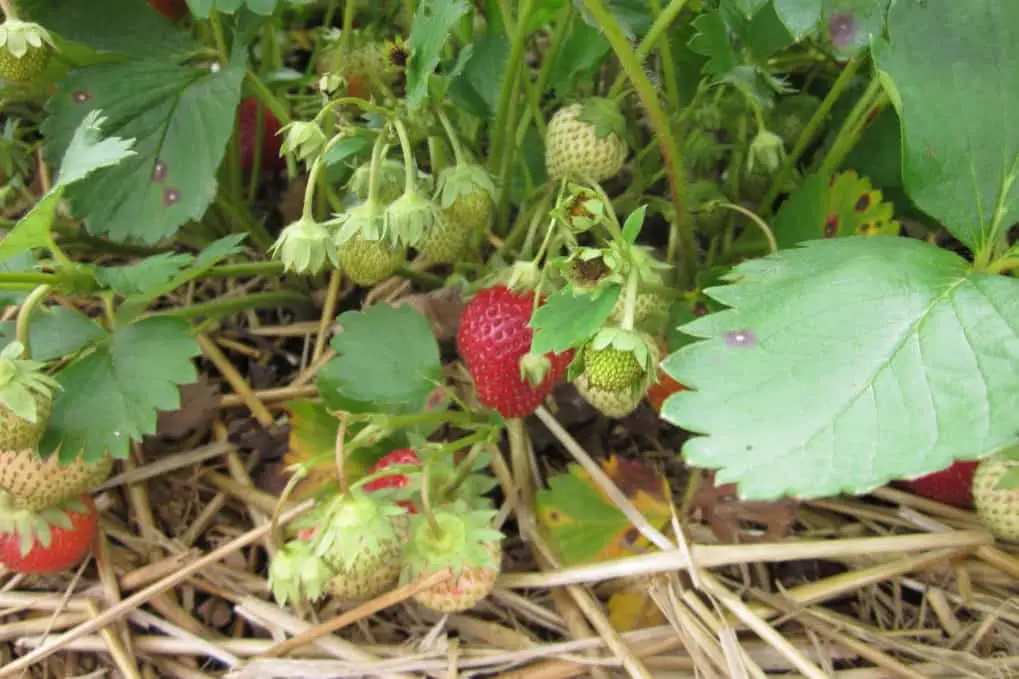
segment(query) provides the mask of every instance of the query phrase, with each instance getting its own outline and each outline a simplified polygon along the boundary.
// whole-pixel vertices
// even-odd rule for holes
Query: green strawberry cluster
[[[269,570],[269,584],[278,602],[313,601],[327,595],[353,603],[377,597],[398,584],[422,583],[412,598],[430,609],[445,613],[464,611],[473,607],[490,594],[501,568],[502,534],[492,527],[495,512],[486,496],[496,482],[481,471],[483,463],[474,464],[464,476],[447,456],[425,456],[422,463],[412,451],[402,449],[385,456],[367,477],[345,492],[325,500],[299,522],[300,533],[274,554]],[[426,503],[421,492],[423,483],[428,483],[430,501]]]
[[[355,285],[369,287],[393,275],[408,262],[408,252],[416,249],[419,261],[425,266],[451,264],[463,259],[478,245],[491,224],[494,212],[495,186],[485,168],[469,160],[452,128],[439,112],[456,157],[455,164],[442,168],[434,179],[417,168],[414,130],[429,125],[427,116],[393,120],[377,133],[371,159],[356,168],[346,186],[348,192],[347,207],[328,221],[319,223],[311,216],[316,181],[328,150],[344,138],[344,132],[327,141],[317,123],[303,122],[290,124],[284,148],[312,166],[302,217],[285,228],[271,250],[284,264],[286,269],[301,273],[316,273],[329,264],[342,270]],[[387,157],[388,148],[397,141],[403,157]]]
[[[53,543],[53,533],[56,528],[68,529],[74,524],[73,516],[94,515],[94,510],[82,506],[83,498],[107,478],[112,468],[112,458],[107,456],[97,462],[88,462],[80,456],[64,464],[57,453],[44,458],[38,450],[53,407],[53,390],[58,387],[54,379],[43,373],[43,363],[23,358],[24,346],[16,341],[7,345],[0,354],[0,543],[18,546],[4,549],[4,565],[18,572],[49,572],[77,562],[87,549],[86,541],[79,534],[75,540],[82,548],[62,559],[53,554],[45,555]],[[94,531],[94,522],[85,521],[84,525]]]

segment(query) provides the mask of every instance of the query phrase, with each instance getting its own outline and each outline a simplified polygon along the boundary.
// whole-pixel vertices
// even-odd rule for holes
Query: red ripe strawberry
[[[188,14],[189,10],[186,0],[148,0],[148,4],[167,19],[172,22],[176,22]]]
[[[906,480],[899,482],[903,487],[922,497],[956,507],[965,508],[971,507],[973,503],[972,485],[975,471],[978,465],[978,461],[957,461],[946,469],[912,480]]]
[[[86,495],[77,500],[34,514],[23,512],[8,512],[0,532],[0,564],[17,573],[44,574],[60,572],[78,564],[90,550],[97,532],[98,521],[96,509],[90,497]]]
[[[460,322],[457,341],[459,353],[474,381],[481,402],[507,418],[525,417],[535,410],[565,373],[574,355],[573,350],[558,354],[546,353],[550,366],[539,383],[534,385],[522,375],[521,361],[529,352],[532,339],[532,330],[529,325],[534,305],[534,293],[518,294],[501,285],[482,290],[465,306]]]
[[[251,170],[254,162],[256,134],[258,130],[257,126],[258,100],[254,97],[248,97],[241,102],[238,112],[238,139],[241,167],[246,172]],[[262,123],[260,167],[264,170],[277,170],[285,167],[285,159],[280,156],[282,137],[278,135],[281,125],[274,115],[267,109],[263,109],[263,125]]]
[[[369,470],[369,476],[392,466],[402,466],[420,465],[421,461],[415,451],[409,447],[392,451],[377,461]],[[406,486],[409,480],[406,474],[398,473],[380,477],[364,485],[364,490],[369,493],[385,489],[398,489]],[[413,502],[408,500],[397,501],[397,504],[405,508],[411,514],[417,514],[417,508]]]

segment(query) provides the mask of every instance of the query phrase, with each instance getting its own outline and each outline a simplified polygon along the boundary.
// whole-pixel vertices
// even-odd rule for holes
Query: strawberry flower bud
[[[337,260],[335,249],[330,244],[331,235],[326,226],[308,217],[303,217],[285,228],[277,240],[270,248],[270,254],[278,258],[284,264],[285,270],[312,274],[320,272],[328,259],[335,267]]]
[[[774,172],[780,167],[785,155],[784,145],[781,137],[762,127],[751,143],[747,166],[748,172],[753,172],[756,165],[769,174]]]
[[[282,152],[293,154],[300,162],[312,159],[319,154],[327,142],[327,138],[318,123],[303,121],[294,121],[284,127],[281,133],[286,132],[282,146]]]

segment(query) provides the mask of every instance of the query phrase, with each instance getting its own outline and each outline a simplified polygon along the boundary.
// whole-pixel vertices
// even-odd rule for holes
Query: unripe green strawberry
[[[28,510],[39,510],[92,491],[107,479],[113,466],[113,459],[107,455],[97,462],[87,464],[81,456],[66,465],[61,463],[57,452],[44,459],[34,448],[0,451],[0,491],[8,496],[10,503],[15,507]]]
[[[458,613],[471,609],[491,594],[499,574],[502,557],[502,547],[500,542],[490,543],[488,550],[491,566],[466,566],[457,573],[451,569],[447,569],[449,577],[430,587],[419,592],[413,596],[414,600],[434,611],[444,614]]]
[[[53,378],[43,373],[44,363],[22,358],[25,346],[16,341],[7,345],[0,353],[0,450],[19,450],[37,447],[52,410],[52,390],[60,387]]]
[[[47,66],[51,58],[53,43],[47,31],[37,24],[8,18],[0,27],[0,79],[12,82],[26,83],[38,76]]]
[[[391,502],[383,502],[373,498],[362,490],[353,490],[332,500],[323,512],[322,528],[313,537],[314,550],[335,573],[327,586],[332,595],[344,600],[355,601],[373,598],[394,585],[399,578],[401,561],[406,534],[406,522],[404,510]]]
[[[426,236],[419,249],[422,258],[433,264],[448,264],[458,261],[473,241],[480,239],[491,224],[494,212],[495,186],[487,172],[479,164],[459,163],[442,171],[439,175],[436,190],[436,200],[441,209],[442,219]]]
[[[625,119],[616,103],[608,99],[594,97],[565,107],[556,112],[548,125],[546,139],[546,163],[549,176],[554,179],[570,179],[601,182],[617,174],[622,168],[628,150],[624,141],[625,129]]]
[[[644,377],[644,370],[632,351],[623,351],[610,346],[600,349],[595,349],[591,344],[585,348],[583,356],[584,366],[584,373],[589,384],[599,389],[610,391],[616,391],[631,388]]]
[[[471,237],[471,232],[462,225],[443,216],[428,232],[418,248],[419,255],[427,262],[431,264],[447,264],[457,262],[466,250]]]
[[[997,454],[983,460],[975,471],[972,485],[973,499],[977,514],[984,526],[996,536],[1006,540],[1019,541],[1019,489],[1014,488],[1000,489],[996,486],[1006,474],[1019,467],[1019,461],[1001,454]]]
[[[501,568],[503,534],[491,527],[496,512],[487,509],[473,510],[462,501],[435,510],[430,523],[422,514],[411,517],[411,527],[401,579],[404,584],[422,581],[442,572],[444,578],[414,595],[415,600],[433,610],[443,613],[461,612],[472,608],[490,593]]]
[[[373,285],[393,275],[406,260],[406,249],[402,247],[394,247],[384,240],[366,240],[359,235],[355,235],[339,246],[337,251],[340,268],[355,284],[365,287]]]
[[[643,392],[638,391],[632,387],[627,387],[620,390],[607,390],[592,386],[589,382],[586,374],[581,374],[574,382],[579,394],[592,406],[605,416],[618,419],[629,415],[637,408],[644,396]]]
[[[35,422],[30,422],[14,413],[0,403],[0,450],[14,450],[33,449],[37,447],[47,426],[48,419],[52,411],[52,397],[48,394],[36,392],[32,394],[36,409]]]

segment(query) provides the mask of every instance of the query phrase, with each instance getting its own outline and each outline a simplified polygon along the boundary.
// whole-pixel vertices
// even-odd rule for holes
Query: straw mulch
[[[506,463],[494,465],[505,501],[500,516],[507,534],[505,571],[493,596],[470,613],[442,618],[406,600],[411,592],[402,589],[356,607],[280,608],[268,595],[264,578],[273,512],[285,523],[307,507],[306,503],[277,508],[287,442],[285,400],[314,397],[314,372],[330,358],[327,323],[274,312],[241,315],[201,335],[205,383],[184,390],[184,408],[161,418],[159,437],[141,443],[97,495],[103,528],[93,557],[76,572],[46,579],[0,574],[0,677],[157,677],[254,679],[272,677],[499,677],[506,679],[737,677],[1008,677],[1019,664],[1019,609],[1013,603],[1019,558],[981,529],[974,515],[885,488],[866,498],[841,498],[805,503],[742,504],[701,476],[684,471],[675,454],[681,439],[646,411],[617,424],[601,420],[580,408],[568,387],[557,394],[555,409],[541,409],[513,442],[541,475],[575,461],[596,472],[598,460],[612,451],[653,462],[674,481],[674,527],[663,534],[646,523],[612,483],[595,474],[653,548],[617,561],[561,568],[537,531],[532,512],[512,498],[530,496],[534,487],[515,488]],[[652,626],[622,633],[611,625],[605,602],[612,591],[635,583],[646,595],[645,607],[658,618]],[[394,301],[409,294],[408,285],[391,282],[359,301],[339,285],[331,286],[321,318],[333,319],[337,308]],[[448,340],[458,303],[445,297],[406,297],[431,316],[440,339]],[[177,303],[190,303],[259,288],[265,280],[203,282]]]

